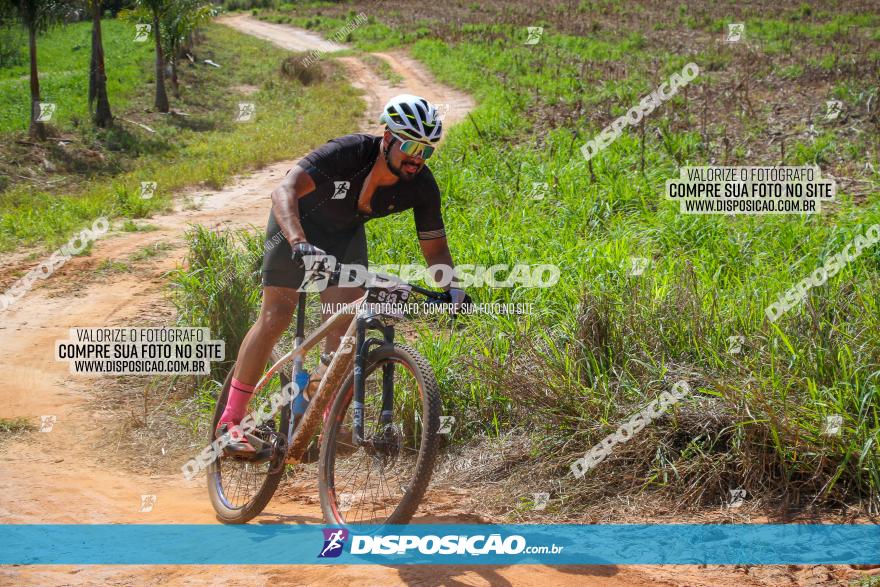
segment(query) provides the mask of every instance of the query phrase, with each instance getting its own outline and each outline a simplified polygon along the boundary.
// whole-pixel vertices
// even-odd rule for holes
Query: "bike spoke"
[[[421,391],[409,371],[401,367],[395,369],[393,422],[389,425],[380,425],[382,378],[382,365],[374,365],[365,378],[365,396],[364,433],[367,446],[359,447],[354,453],[341,455],[340,451],[353,445],[347,442],[336,442],[333,470],[334,485],[338,511],[347,496],[351,494],[352,502],[347,512],[340,512],[346,523],[380,523],[388,519],[406,494],[406,488],[411,485],[415,474],[421,436]],[[350,400],[345,420],[334,424],[336,435],[344,428],[353,425]]]
[[[272,467],[271,462],[256,464],[229,456],[220,456],[217,462],[217,477],[215,481],[221,499],[230,509],[242,509],[252,502],[263,486]],[[270,395],[281,388],[280,377],[277,376],[262,388],[250,405],[252,409],[257,406],[263,404]],[[280,417],[276,416],[274,421],[276,430],[280,424]]]

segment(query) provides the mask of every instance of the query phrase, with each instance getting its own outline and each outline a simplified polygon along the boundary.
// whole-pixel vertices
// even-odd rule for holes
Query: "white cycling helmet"
[[[442,124],[435,106],[423,98],[407,94],[402,94],[392,98],[386,105],[379,121],[385,123],[389,130],[404,137],[433,145],[439,142],[442,134]]]

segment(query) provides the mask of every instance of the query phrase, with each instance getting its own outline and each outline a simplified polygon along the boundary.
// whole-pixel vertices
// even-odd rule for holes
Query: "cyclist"
[[[246,413],[249,400],[277,341],[290,323],[305,274],[302,257],[332,255],[339,263],[367,265],[367,245],[364,223],[369,220],[412,209],[421,250],[428,267],[435,267],[432,277],[441,284],[443,272],[434,266],[451,267],[452,280],[444,286],[455,309],[468,299],[456,278],[442,220],[440,191],[426,161],[434,152],[442,134],[442,125],[435,107],[423,98],[407,94],[395,96],[386,104],[380,119],[386,125],[383,136],[352,134],[331,140],[300,160],[271,195],[272,205],[266,233],[266,248],[262,269],[263,301],[258,319],[246,335],[240,348],[226,406],[217,429],[218,436],[229,433],[233,441],[225,447],[228,454],[250,455],[255,451],[237,427]],[[320,295],[323,308],[353,301],[364,293],[358,288],[327,287]],[[345,326],[330,331],[325,343],[325,353],[336,350]],[[305,402],[316,387],[326,368],[322,363],[299,401]],[[323,321],[333,312],[324,312]]]

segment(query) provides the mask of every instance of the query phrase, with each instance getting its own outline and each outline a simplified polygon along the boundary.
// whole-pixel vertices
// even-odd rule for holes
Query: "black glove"
[[[292,258],[300,268],[305,269],[305,264],[304,257],[310,256],[321,257],[327,255],[325,251],[307,242],[298,242],[292,246]]]

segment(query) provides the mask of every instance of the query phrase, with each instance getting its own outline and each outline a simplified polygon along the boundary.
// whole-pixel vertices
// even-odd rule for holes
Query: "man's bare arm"
[[[272,209],[283,234],[291,245],[301,242],[307,242],[300,220],[298,199],[314,191],[316,187],[313,180],[307,172],[299,166],[295,166],[285,177],[277,188],[271,193]]]
[[[448,240],[444,237],[434,239],[426,240],[419,240],[420,247],[428,266],[441,265],[449,266],[454,271],[454,265],[448,245]],[[460,283],[454,273],[450,284],[444,286],[444,289],[457,288],[461,287]],[[441,271],[435,271],[431,277],[439,283],[441,275]]]

